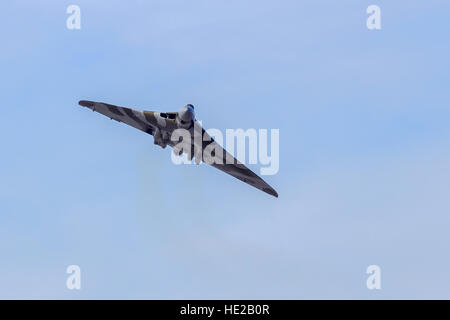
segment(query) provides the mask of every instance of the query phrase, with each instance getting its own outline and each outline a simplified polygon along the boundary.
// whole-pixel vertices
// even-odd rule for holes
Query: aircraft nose
[[[187,105],[183,107],[179,113],[179,117],[184,121],[189,122],[195,118],[194,112],[193,108],[189,105]]]

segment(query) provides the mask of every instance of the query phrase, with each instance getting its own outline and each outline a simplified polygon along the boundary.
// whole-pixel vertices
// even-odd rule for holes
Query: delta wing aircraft
[[[201,125],[195,118],[194,106],[190,104],[186,105],[178,112],[165,112],[141,111],[125,107],[122,107],[100,102],[81,100],[79,104],[119,122],[121,122],[154,136],[154,144],[158,145],[164,148],[168,145],[174,148],[173,153],[180,155],[185,152],[190,160],[194,159],[197,164],[203,161],[218,169],[223,171],[244,182],[273,196],[278,197],[277,192],[261,178],[236,159],[211,138]],[[176,129],[185,129],[190,133],[190,138],[187,143],[183,138],[182,142],[191,144],[188,146],[183,144],[178,141],[172,141],[171,137]],[[213,158],[205,159],[204,154],[204,150],[209,150]],[[195,139],[196,135],[200,136],[200,139]]]

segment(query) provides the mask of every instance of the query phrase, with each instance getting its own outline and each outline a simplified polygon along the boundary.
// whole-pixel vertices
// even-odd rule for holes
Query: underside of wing
[[[236,178],[273,196],[278,197],[278,193],[260,177],[253,172],[243,164],[241,163],[229,153],[225,150],[201,127],[202,137],[202,151],[203,161],[220,170],[231,175]],[[201,130],[199,128],[195,130]],[[211,150],[215,150],[212,153]]]
[[[212,166],[229,174],[240,180],[273,196],[278,198],[278,193],[268,184],[261,178],[249,169],[244,165],[240,164],[212,164]]]
[[[151,120],[143,111],[135,110],[130,108],[122,107],[100,102],[81,100],[78,104],[85,107],[102,114],[114,120],[125,123],[135,128],[143,131],[149,134],[153,134],[155,127]]]

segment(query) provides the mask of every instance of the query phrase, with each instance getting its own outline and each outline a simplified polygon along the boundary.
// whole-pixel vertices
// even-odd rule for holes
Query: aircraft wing
[[[221,159],[221,163],[208,163],[212,166],[246,183],[271,195],[278,198],[278,193],[268,184],[261,178],[240,162],[220,146],[196,121],[194,130],[201,131],[203,137],[202,142],[203,158],[205,154],[205,148],[208,146],[216,151]],[[228,157],[228,163],[226,162]]]
[[[147,133],[152,135],[157,126],[155,118],[152,112],[145,112],[124,107],[117,106],[105,103],[92,101],[80,100],[79,105],[86,107],[92,110],[102,114],[106,116],[119,122],[123,122],[135,128],[143,131]]]

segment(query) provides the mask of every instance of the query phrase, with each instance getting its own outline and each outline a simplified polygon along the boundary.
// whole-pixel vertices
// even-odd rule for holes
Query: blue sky
[[[333,299],[450,298],[449,172],[450,166],[450,91],[449,1],[166,1],[5,1],[0,2],[1,69],[0,78],[2,111],[0,173],[0,298],[46,298],[69,299],[92,298],[183,299],[245,298],[288,299],[319,298]],[[215,169],[204,166],[173,166],[169,151],[155,147],[150,136],[77,106],[80,98],[151,110],[176,111],[187,103],[195,104],[197,117],[208,128],[280,128],[280,172],[265,178],[281,195],[277,200]],[[373,3],[381,6],[382,30],[370,32],[366,27],[366,8]],[[82,290],[67,290],[65,269],[72,264],[81,266]],[[381,266],[382,290],[366,289],[366,267],[373,264]],[[72,3],[81,7],[81,30],[66,29],[66,8]]]

